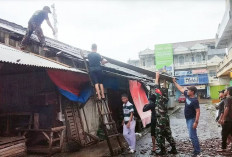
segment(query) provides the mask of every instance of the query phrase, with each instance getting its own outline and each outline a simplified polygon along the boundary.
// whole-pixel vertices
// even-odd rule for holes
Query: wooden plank
[[[16,147],[18,148],[14,148],[4,152],[0,153],[1,156],[14,156],[19,153],[26,152],[26,147]]]
[[[13,145],[15,145],[21,143],[25,143],[27,141],[25,140],[23,141],[19,141],[5,144],[0,146],[0,150],[4,148],[9,147]]]
[[[22,144],[19,144],[12,146],[2,149],[1,148],[0,155],[0,156],[4,154],[8,151],[11,151],[15,149],[16,147],[16,149],[22,146],[23,147],[25,147],[25,143],[20,143]]]
[[[0,145],[1,145],[14,142],[20,141],[24,141],[25,139],[25,137],[24,136],[21,136],[17,137],[0,137]]]

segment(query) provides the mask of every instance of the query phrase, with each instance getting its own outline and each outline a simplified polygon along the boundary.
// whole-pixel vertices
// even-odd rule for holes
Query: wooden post
[[[39,55],[44,56],[45,56],[45,52],[44,52],[42,47],[39,47]]]
[[[20,47],[20,42],[19,41],[15,41],[16,43],[16,48],[19,49]]]
[[[61,132],[60,137],[60,146],[61,152],[63,148],[64,136],[64,130],[65,130],[64,128]]]
[[[9,34],[7,32],[5,35],[5,44],[8,45],[9,45]]]
[[[49,156],[53,155],[52,154],[52,150],[53,140],[53,132],[52,130],[50,134],[49,147]]]
[[[83,114],[85,119],[87,131],[89,133],[90,132],[89,129],[87,120],[84,108],[83,106],[82,111],[83,109]]]
[[[39,129],[39,113],[35,113],[34,116],[34,129]]]

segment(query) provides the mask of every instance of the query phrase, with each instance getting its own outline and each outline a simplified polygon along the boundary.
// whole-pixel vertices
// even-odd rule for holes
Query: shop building
[[[232,73],[231,75],[232,67],[232,37],[232,1],[230,0],[226,0],[226,4],[224,16],[223,15],[222,20],[219,25],[218,28],[216,35],[216,45],[215,43],[216,48],[225,48],[227,51],[226,55],[223,59],[217,66],[217,77],[227,80],[226,87],[231,86],[232,86]]]

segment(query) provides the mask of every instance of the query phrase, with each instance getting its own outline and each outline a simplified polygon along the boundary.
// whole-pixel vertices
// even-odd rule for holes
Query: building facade
[[[187,87],[193,85],[197,87],[198,91],[198,96],[201,98],[206,98],[216,95],[219,87],[224,83],[222,82],[219,83],[219,79],[216,76],[216,65],[221,61],[225,54],[225,49],[215,49],[215,39],[208,39],[206,40],[201,40],[186,42],[177,43],[173,43],[174,67],[174,76],[178,78],[179,84],[183,86],[187,89]],[[178,91],[176,91],[176,99],[182,94]]]
[[[223,18],[220,24],[219,24],[216,36],[216,48],[223,48],[227,49],[227,53],[225,57],[223,59],[217,66],[217,77],[222,78],[226,81],[226,86],[232,86],[232,77],[231,73],[232,67],[231,61],[232,62],[232,21],[232,0],[226,0],[226,4],[225,11]]]
[[[154,50],[149,49],[145,49],[145,50],[139,52],[139,59],[137,60],[130,60],[130,58],[127,62],[128,64],[142,68],[148,70],[153,71],[157,70],[155,68],[155,63]]]
[[[218,91],[226,86],[228,81],[229,80],[224,77],[217,78],[217,70],[218,66],[223,59],[226,54],[224,47],[215,48],[215,39],[209,39],[205,40],[198,40],[194,41],[182,42],[167,44],[160,44],[163,45],[171,45],[173,54],[173,68],[172,75],[178,78],[179,84],[183,86],[187,89],[187,87],[193,85],[198,88],[198,96],[201,98],[206,98],[210,97],[213,99],[218,99]],[[135,66],[141,67],[141,68],[153,71],[157,70],[156,67],[158,67],[158,61],[156,64],[155,57],[155,51],[150,49],[146,49],[139,52],[139,60],[129,60],[128,63]],[[178,90],[175,94],[177,100],[181,94]]]

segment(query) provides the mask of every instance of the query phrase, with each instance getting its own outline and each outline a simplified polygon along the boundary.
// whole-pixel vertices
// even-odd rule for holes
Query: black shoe
[[[158,153],[156,150],[155,154],[156,152],[156,155],[166,155],[166,150],[165,149],[161,149]]]
[[[176,147],[171,147],[173,148],[169,151],[167,152],[170,154],[178,154],[177,149],[176,151]]]

